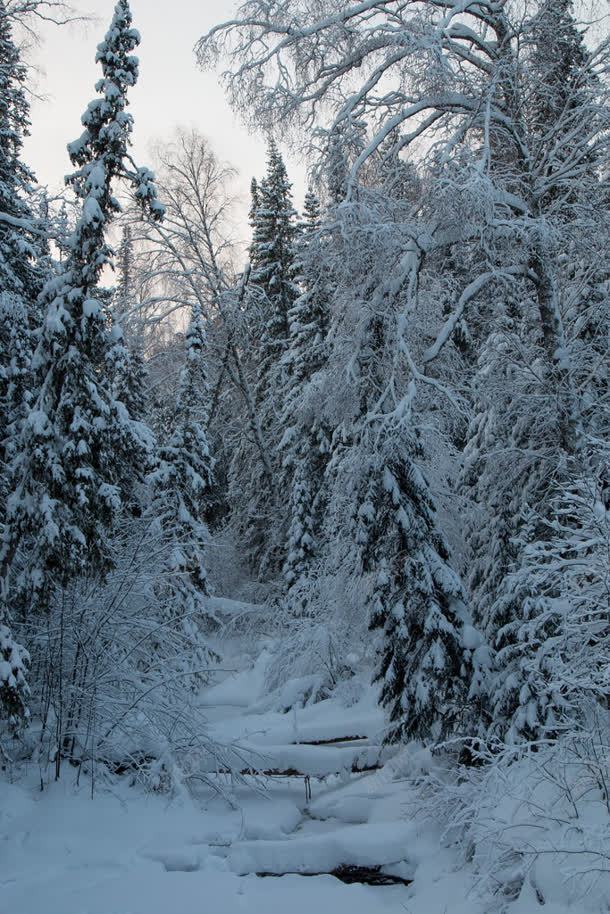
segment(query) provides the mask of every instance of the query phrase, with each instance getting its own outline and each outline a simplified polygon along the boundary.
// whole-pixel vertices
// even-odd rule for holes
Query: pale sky
[[[137,52],[141,63],[139,83],[130,93],[130,110],[135,119],[134,148],[138,164],[151,165],[150,147],[157,139],[170,138],[175,126],[196,127],[209,139],[218,156],[239,169],[238,189],[246,202],[251,176],[265,174],[265,145],[263,137],[249,135],[236,119],[228,105],[215,73],[203,72],[196,65],[193,49],[196,40],[212,25],[231,17],[237,5],[237,0],[131,0],[134,25],[141,32],[142,42]],[[99,18],[94,23],[58,27],[44,27],[41,46],[33,53],[33,60],[43,69],[37,80],[37,89],[46,99],[32,102],[32,136],[26,141],[25,157],[40,181],[54,191],[61,187],[64,174],[71,170],[65,146],[81,134],[80,117],[94,94],[94,85],[102,72],[94,62],[97,43],[102,39],[112,16],[115,0],[73,0],[73,5]],[[305,169],[286,154],[286,160],[295,188],[295,204],[301,206]]]

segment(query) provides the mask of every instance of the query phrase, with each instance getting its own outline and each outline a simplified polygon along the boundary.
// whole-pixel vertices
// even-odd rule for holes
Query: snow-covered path
[[[274,777],[239,786],[233,795],[239,808],[230,810],[226,802],[203,786],[198,797],[169,801],[164,796],[146,795],[121,780],[110,790],[99,790],[91,800],[89,784],[53,783],[44,793],[36,792],[34,771],[31,784],[0,784],[0,914],[235,914],[246,911],[263,914],[329,914],[348,910],[352,914],[484,914],[470,894],[467,877],[457,871],[427,822],[408,822],[402,809],[404,788],[387,769],[351,772],[360,759],[371,763],[380,757],[376,746],[381,720],[372,695],[348,707],[339,700],[322,702],[293,714],[267,712],[261,699],[261,663],[232,676],[202,695],[212,735],[225,742],[237,741],[254,753],[266,770],[293,768],[310,773],[311,800],[306,794],[303,777]],[[344,883],[329,875],[305,875],[326,872],[346,864],[383,867],[383,872],[414,880],[413,885],[370,886]],[[324,742],[342,737],[361,737],[338,745]],[[280,878],[259,878],[259,872],[283,874]]]

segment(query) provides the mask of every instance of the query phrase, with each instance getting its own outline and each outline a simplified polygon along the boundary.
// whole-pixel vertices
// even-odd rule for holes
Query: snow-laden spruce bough
[[[158,175],[133,163],[128,95],[140,75],[129,2],[120,0],[96,57],[103,74],[82,119],[84,133],[70,148],[69,202],[53,210],[21,158],[29,126],[28,77],[15,36],[22,16],[42,5],[0,0],[0,667],[0,754],[17,778],[36,768],[42,787],[59,778],[106,784],[133,778],[151,789],[197,799],[214,790],[232,804],[266,785],[272,776],[307,777],[306,801],[315,820],[317,786],[340,771],[372,792],[369,805],[348,786],[318,799],[320,816],[354,826],[383,822],[390,806],[405,820],[378,834],[392,860],[351,832],[286,839],[303,819],[291,808],[278,833],[246,825],[226,857],[231,872],[317,872],[400,863],[397,879],[421,887],[425,865],[413,848],[387,850],[415,838],[423,816],[437,825],[435,835],[486,911],[604,911],[610,904],[608,826],[610,474],[608,367],[610,363],[608,39],[579,21],[580,7],[569,0],[249,0],[196,44],[201,66],[227,62],[223,78],[231,103],[248,125],[269,135],[267,172],[252,181],[248,265],[234,239],[233,172],[196,131],[180,132],[158,151]],[[299,216],[279,141],[287,139],[307,157],[310,184]],[[321,848],[337,865],[321,869]]]

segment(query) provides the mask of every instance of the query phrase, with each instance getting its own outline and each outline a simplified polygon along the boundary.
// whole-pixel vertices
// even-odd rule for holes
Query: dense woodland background
[[[232,170],[196,132],[181,132],[159,144],[153,172],[131,160],[128,94],[139,77],[129,0],[118,0],[111,27],[96,52],[102,75],[69,152],[74,168],[62,198],[50,198],[21,159],[28,127],[28,71],[19,51],[23,28],[36,29],[36,12],[64,16],[61,4],[0,0],[0,752],[13,766],[36,760],[43,784],[69,765],[107,777],[131,765],[151,787],[170,790],[211,756],[230,769],[226,748],[209,739],[195,697],[222,665],[223,641],[237,632],[273,639],[265,686],[272,704],[285,712],[338,693],[349,704],[362,688],[379,687],[388,743],[422,743],[445,761],[443,788],[423,779],[422,794],[472,829],[472,804],[493,789],[494,778],[534,753],[564,767],[578,759],[578,775],[608,803],[608,712],[610,697],[609,235],[610,45],[604,20],[566,0],[250,0],[196,45],[202,67],[222,66],[229,99],[248,125],[269,135],[267,172],[252,179],[249,248],[241,244]],[[300,148],[309,164],[310,186],[301,212],[296,211],[280,144]],[[254,609],[228,626],[212,595],[243,601]]]

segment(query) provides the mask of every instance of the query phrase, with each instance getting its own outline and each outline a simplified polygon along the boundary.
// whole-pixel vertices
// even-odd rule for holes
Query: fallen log
[[[369,738],[365,736],[346,736],[344,737],[337,737],[329,739],[311,740],[299,740],[294,742],[293,745],[322,746],[329,745],[327,746],[332,746],[344,743],[363,741]]]
[[[286,777],[292,777],[305,778],[316,777],[321,780],[326,777],[340,774],[342,770],[339,770],[322,775],[310,775],[294,768],[280,769],[263,769],[247,768],[240,771],[240,775],[245,776]],[[351,773],[362,773],[380,770],[383,766],[379,763],[364,765],[359,765],[357,761],[352,764],[351,769]],[[227,770],[223,770],[218,773],[227,774],[231,772]]]
[[[402,885],[407,886],[411,885],[413,880],[382,872],[382,866],[358,866],[344,865],[328,872],[304,873],[289,873],[257,872],[256,876],[260,878],[280,878],[285,875],[298,875],[310,877],[325,875],[331,876],[346,884],[360,884],[376,886]]]
[[[250,767],[246,768],[240,770],[239,775],[243,777],[251,776],[253,777],[302,778],[304,782],[306,804],[312,800],[311,779],[323,780],[332,775],[338,775],[345,771],[349,770],[354,774],[367,773],[380,770],[384,767],[381,763],[377,763],[365,765],[360,765],[357,760],[350,767],[333,772],[328,772],[322,775],[310,775],[295,768],[277,769],[258,769]],[[216,773],[222,775],[231,775],[235,773],[228,769],[219,769]]]

